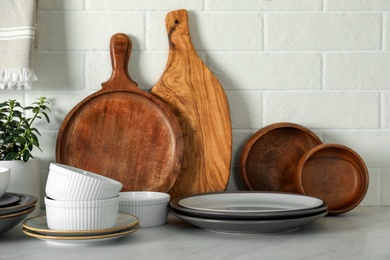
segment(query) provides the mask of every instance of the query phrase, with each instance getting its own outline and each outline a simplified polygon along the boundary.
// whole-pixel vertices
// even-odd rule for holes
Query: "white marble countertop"
[[[38,259],[42,260],[81,259],[85,260],[92,259],[157,259],[161,260],[166,259],[254,259],[354,259],[390,259],[390,207],[358,207],[350,212],[339,216],[327,216],[294,232],[279,234],[231,235],[212,233],[192,226],[170,215],[167,224],[159,227],[141,229],[133,234],[105,243],[92,245],[72,246],[53,245],[41,240],[27,236],[22,231],[20,225],[0,236],[0,259]]]

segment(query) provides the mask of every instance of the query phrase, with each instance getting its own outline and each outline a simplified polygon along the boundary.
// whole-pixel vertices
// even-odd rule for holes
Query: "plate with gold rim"
[[[85,245],[96,244],[106,242],[123,237],[124,236],[135,232],[140,229],[140,225],[136,225],[127,229],[106,234],[93,235],[85,236],[64,236],[48,235],[40,234],[30,230],[23,228],[23,232],[27,235],[33,237],[43,240],[50,244],[69,245]]]
[[[48,228],[46,216],[42,216],[28,219],[23,222],[23,228],[27,230],[35,233],[40,235],[60,237],[82,237],[103,235],[110,234],[114,234],[121,231],[137,226],[140,222],[139,218],[133,215],[120,213],[118,215],[117,222],[115,226],[111,228],[95,230],[53,230]]]

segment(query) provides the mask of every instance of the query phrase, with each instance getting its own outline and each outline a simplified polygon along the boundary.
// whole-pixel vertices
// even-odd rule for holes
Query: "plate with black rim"
[[[18,201],[15,203],[5,207],[0,207],[0,216],[6,215],[23,211],[26,209],[31,207],[36,204],[37,200],[37,198],[31,195],[18,193],[6,193],[18,198]]]
[[[250,192],[231,192],[229,193],[224,192],[220,193],[199,194],[180,199],[177,203],[183,207],[199,210],[221,212],[248,213],[247,214],[265,212],[280,212],[304,210],[321,206],[324,202],[319,199],[313,197],[294,194],[282,193]]]
[[[175,199],[170,202],[171,207],[180,213],[196,217],[210,218],[215,219],[283,219],[317,213],[327,209],[326,203],[319,199],[304,195],[287,193],[267,192],[240,191],[238,192],[223,192],[207,193],[183,196]]]
[[[11,206],[17,203],[20,199],[20,197],[15,194],[11,193],[5,193],[4,195],[0,197],[0,210],[5,207]]]
[[[17,225],[25,219],[35,208],[35,206],[32,206],[32,207],[28,209],[21,212],[14,213],[6,215],[0,216],[0,234],[4,233],[11,229]]]
[[[321,218],[327,214],[327,210],[322,211],[314,214],[308,215],[304,217],[300,217],[284,219],[268,220],[231,220],[217,219],[201,218],[180,214],[173,210],[173,214],[180,219],[192,225],[203,229],[207,231],[219,233],[230,234],[247,234],[270,233],[282,233],[294,231],[300,228],[316,221]]]

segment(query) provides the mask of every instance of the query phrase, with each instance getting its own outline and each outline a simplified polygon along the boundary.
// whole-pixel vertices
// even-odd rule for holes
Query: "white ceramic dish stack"
[[[141,226],[143,228],[154,227],[162,225],[166,223],[167,219],[169,202],[170,200],[170,195],[166,193],[162,192],[146,192],[139,191],[135,192],[119,192],[119,212],[122,213],[135,215],[139,217]]]
[[[47,224],[50,229],[57,230],[79,231],[80,230],[95,230],[111,228],[115,226],[118,217],[119,207],[119,192],[122,187],[121,183],[114,180],[97,174],[73,167],[55,163],[51,163],[48,179],[46,186],[46,195],[45,200]]]
[[[46,207],[46,216],[29,219],[23,222],[23,232],[29,236],[44,240],[49,243],[65,244],[72,245],[80,245],[108,241],[130,234],[140,229],[138,217],[129,215],[119,214],[119,192],[123,185],[117,181],[97,174],[73,167],[56,163],[51,163],[50,169],[45,191],[46,191],[45,203]]]
[[[241,192],[223,192],[207,193],[185,196],[177,198],[171,201],[172,213],[179,218],[193,225],[212,232],[235,234],[289,232],[311,223],[325,216],[328,212],[326,203],[319,199],[312,197],[303,195],[286,193],[243,191]]]

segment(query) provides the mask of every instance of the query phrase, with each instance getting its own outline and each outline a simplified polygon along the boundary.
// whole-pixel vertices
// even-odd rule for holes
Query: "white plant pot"
[[[40,159],[36,158],[28,160],[28,162],[18,161],[20,160],[8,161],[0,161],[0,167],[5,167],[11,169],[11,176],[10,183],[8,187],[7,192],[21,193],[35,196],[38,199],[36,205],[36,209],[28,216],[32,217],[39,216],[41,208],[41,190]]]

